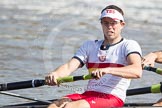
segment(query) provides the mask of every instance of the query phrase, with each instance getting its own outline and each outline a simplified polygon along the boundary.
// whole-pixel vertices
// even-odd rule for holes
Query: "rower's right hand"
[[[58,85],[57,79],[58,77],[57,73],[53,72],[51,73],[50,73],[46,76],[45,77],[45,83],[50,86]]]

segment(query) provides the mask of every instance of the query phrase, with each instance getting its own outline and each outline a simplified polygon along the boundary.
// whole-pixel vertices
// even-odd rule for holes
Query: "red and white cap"
[[[113,19],[116,20],[120,20],[124,21],[124,18],[122,14],[116,10],[114,9],[108,9],[104,10],[101,14],[100,20],[101,19],[105,17],[108,17]]]

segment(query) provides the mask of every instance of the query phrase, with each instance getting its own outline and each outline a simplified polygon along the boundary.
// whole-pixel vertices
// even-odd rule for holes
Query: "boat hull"
[[[17,104],[15,105],[3,106],[3,108],[47,108],[48,104],[47,103],[39,102],[31,102],[31,103]],[[123,108],[156,108],[152,106],[154,104],[152,103],[126,103]],[[116,106],[115,108],[117,108]]]

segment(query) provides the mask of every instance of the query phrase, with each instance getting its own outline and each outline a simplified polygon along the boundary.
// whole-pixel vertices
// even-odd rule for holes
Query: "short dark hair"
[[[124,13],[122,9],[115,5],[108,5],[110,6],[106,6],[101,12],[101,14],[104,10],[109,9],[114,9],[118,11],[119,12],[124,16]]]

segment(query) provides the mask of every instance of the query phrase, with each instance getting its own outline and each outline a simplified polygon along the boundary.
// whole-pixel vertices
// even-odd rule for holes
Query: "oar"
[[[45,80],[40,80],[36,79],[38,80],[33,80],[25,81],[17,82],[2,84],[0,84],[0,91],[14,90],[28,88],[37,87],[45,85]],[[154,85],[153,85],[149,87],[139,88],[135,89],[131,89],[127,90],[127,94],[128,96],[141,94],[152,93],[158,93],[162,92],[162,88],[161,84],[156,84]],[[57,79],[58,82],[60,83],[71,82],[81,80],[87,80],[92,78],[92,77],[89,73],[88,75],[78,76],[70,76]]]
[[[13,90],[28,88],[37,87],[45,85],[45,80],[41,79],[37,79],[33,80],[25,81],[18,82],[8,83],[0,84],[0,91]],[[78,76],[70,76],[57,79],[58,82],[61,83],[67,82],[71,82],[79,80],[87,80],[92,78],[92,77],[89,73],[88,75]],[[159,74],[162,74],[162,69],[158,68],[150,67],[144,67],[145,70],[151,71],[155,72]]]
[[[145,70],[151,71],[156,73],[162,75],[162,69],[161,68],[149,67],[145,66],[144,69]]]
[[[0,91],[0,94],[11,96],[25,99],[34,101],[43,103],[46,104],[44,103],[48,104],[53,103],[51,101],[38,99],[34,98],[26,97],[27,96],[22,96],[18,94],[8,92],[2,91]]]
[[[36,79],[34,80],[24,81],[18,82],[8,83],[0,84],[0,91],[15,90],[19,89],[30,88],[37,87],[45,85],[45,80],[40,79]],[[88,75],[78,76],[69,76],[61,78],[59,78],[57,79],[58,83],[73,82],[73,81],[84,80],[91,79],[92,77],[89,73]]]
[[[151,86],[142,88],[131,89],[127,90],[127,96],[137,95],[141,94],[154,93],[162,93],[162,82],[158,83],[160,84],[155,84]]]

